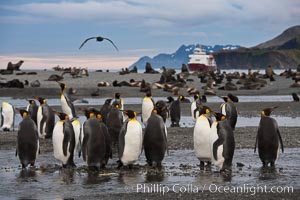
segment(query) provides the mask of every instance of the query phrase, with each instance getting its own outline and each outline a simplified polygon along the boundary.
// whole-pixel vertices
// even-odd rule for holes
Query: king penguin
[[[106,124],[107,116],[110,111],[112,107],[111,103],[112,99],[106,99],[104,104],[102,106],[100,110],[100,111],[102,118],[103,123]]]
[[[76,141],[75,140],[75,135],[74,130],[68,115],[64,113],[59,112],[55,112],[55,113],[59,118],[59,119],[55,125],[53,132],[52,138],[54,154],[54,157],[61,162],[64,168],[69,167],[74,167],[76,166],[73,160],[74,158],[74,153]]]
[[[270,116],[271,112],[277,107],[271,107],[273,108],[268,108],[263,110],[261,113],[261,118],[258,129],[255,145],[254,152],[256,152],[256,148],[258,145],[258,153],[264,167],[268,166],[269,163],[271,167],[275,167],[275,161],[277,160],[279,152],[279,144],[281,147],[282,152],[284,152],[284,149],[282,140],[278,126],[278,125],[275,119],[271,117]]]
[[[196,117],[200,115],[196,113],[197,105],[197,101],[199,100],[200,94],[201,93],[197,92],[195,93],[194,94],[194,99],[192,103],[191,104],[191,114],[193,121],[196,121]]]
[[[115,92],[114,100],[113,98],[112,103],[116,101],[120,104],[120,110],[124,110],[124,101],[122,97],[121,99],[121,94],[117,92],[116,94]]]
[[[1,128],[3,131],[7,131],[14,130],[15,112],[14,107],[9,103],[4,101],[2,102],[1,113],[2,119],[1,124]]]
[[[69,119],[74,119],[72,118],[76,117],[75,110],[75,108],[73,104],[66,91],[66,87],[67,88],[65,84],[61,82],[56,82],[60,85],[61,89],[61,100],[62,112],[68,115],[69,117]]]
[[[238,116],[236,106],[234,104],[232,99],[236,100],[233,97],[235,97],[236,96],[230,97],[232,98],[228,97],[232,95],[230,95],[226,97],[221,97],[224,101],[225,102],[221,104],[220,109],[222,114],[226,116],[226,118],[229,122],[233,130],[235,130],[235,128]]]
[[[157,167],[161,167],[161,163],[164,158],[166,152],[168,147],[167,142],[167,136],[166,129],[165,125],[161,116],[157,114],[157,110],[155,109],[154,108],[148,120],[145,130],[144,138],[143,142],[146,159],[149,166],[152,166],[155,162]]]
[[[212,162],[215,166],[219,167],[221,172],[224,171],[231,171],[232,162],[235,148],[235,142],[232,128],[231,127],[228,120],[226,118],[222,113],[214,113],[215,117],[216,117],[216,121],[214,121],[211,127],[210,139],[210,143],[212,155]]]
[[[107,165],[109,158],[112,158],[112,153],[111,138],[110,134],[109,134],[107,126],[103,123],[103,118],[101,112],[97,110],[94,108],[90,108],[89,111],[93,112],[97,120],[99,121],[100,125],[101,128],[103,132],[105,137],[105,142],[106,150],[105,159]]]
[[[51,138],[52,136],[53,131],[55,123],[55,115],[52,109],[47,103],[46,99],[41,97],[36,97],[40,104],[38,108],[37,117],[37,125],[39,136],[39,138],[43,138],[43,139],[47,138]]]
[[[203,169],[206,161],[208,168],[211,164],[211,153],[210,142],[211,126],[213,122],[212,117],[212,115],[210,111],[210,108],[206,107],[204,110],[203,114],[201,113],[200,117],[197,117],[196,122],[194,128],[193,136],[194,138],[194,148],[196,156],[200,161],[200,169]]]
[[[123,165],[128,166],[126,165],[132,166],[133,163],[137,161],[142,151],[143,139],[142,127],[140,123],[137,121],[136,116],[136,112],[135,112],[131,110],[125,110],[124,113],[127,117],[127,119],[122,128],[120,132],[119,139],[119,144],[118,148],[119,152],[119,168]]]
[[[99,170],[100,167],[104,167],[107,163],[106,158],[107,153],[106,146],[105,134],[103,132],[103,128],[101,128],[101,125],[96,117],[94,112],[90,110],[85,110],[85,115],[87,119],[83,124],[82,130],[83,138],[81,151],[82,153],[83,159],[87,164],[89,168],[90,169],[95,170]]]
[[[34,99],[29,99],[28,101],[29,103],[26,109],[27,110],[29,115],[37,125],[37,115],[38,107]]]
[[[169,110],[170,109],[171,126],[172,127],[177,127],[181,126],[179,124],[181,116],[181,107],[180,103],[184,98],[184,96],[183,95],[179,95],[177,99],[177,100],[171,102],[170,106]]]
[[[18,155],[23,168],[26,168],[29,164],[34,167],[34,165],[39,153],[39,140],[38,136],[37,127],[35,123],[29,115],[29,113],[25,110],[20,110],[20,113],[22,117],[22,120],[19,125],[17,136],[17,143],[16,156]]]
[[[112,108],[108,114],[107,119],[107,126],[109,133],[111,137],[112,143],[116,145],[118,144],[119,134],[123,124],[123,116],[120,110],[120,105],[119,103],[115,101],[112,106]]]
[[[160,115],[163,119],[164,123],[166,123],[166,119],[169,117],[169,110],[167,105],[165,101],[161,100],[160,100],[155,103],[155,107],[157,111],[157,114]]]
[[[151,114],[155,104],[153,98],[152,100],[152,96],[151,91],[147,91],[146,94],[143,99],[142,106],[142,115],[141,119],[144,125],[146,126],[147,124],[148,118],[149,118]]]

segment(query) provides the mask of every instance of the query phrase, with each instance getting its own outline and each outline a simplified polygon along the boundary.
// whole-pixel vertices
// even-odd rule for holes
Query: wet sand
[[[242,199],[246,198],[257,199],[292,199],[300,195],[300,189],[295,189],[293,194],[279,193],[269,194],[271,193],[259,193],[255,195],[245,194],[213,193],[206,191],[199,193],[168,193],[164,195],[157,193],[125,193],[111,194],[107,191],[95,196],[87,194],[83,194],[79,197],[73,197],[80,199],[84,198],[93,199],[150,199],[161,198],[172,199],[176,198],[193,199],[205,198],[214,199]],[[89,95],[97,89],[97,83],[101,81],[107,81],[111,83],[113,80],[124,81],[128,81],[131,79],[140,80],[144,79],[148,82],[152,83],[159,80],[160,74],[132,74],[120,76],[118,73],[92,72],[89,77],[73,78],[67,74],[63,81],[68,86],[78,90],[77,94],[73,97],[82,98],[92,97]],[[56,82],[48,81],[44,81],[52,74],[61,74],[60,72],[46,71],[37,71],[38,75],[21,75],[23,76],[10,75],[0,76],[9,80],[17,78],[22,81],[27,80],[31,82],[38,79],[41,83],[41,87],[37,88],[32,88],[27,86],[23,89],[16,89],[0,88],[0,96],[4,97],[21,98],[30,98],[33,96],[42,96],[48,98],[59,98],[60,92],[60,88]],[[300,117],[300,106],[299,102],[243,102],[236,104],[240,116],[251,117],[259,117],[262,109],[273,106],[280,106],[274,111],[274,115],[293,117]],[[284,77],[275,76],[276,82],[268,82],[268,85],[259,90],[244,90],[230,91],[236,95],[252,96],[259,95],[289,95],[293,92],[300,93],[300,88],[290,88],[289,86],[293,81]],[[168,128],[168,138],[169,150],[193,150],[193,128],[185,128]],[[253,149],[258,126],[254,126],[248,127],[237,127],[235,133],[236,149],[242,149],[246,148]],[[122,97],[143,97],[144,93],[139,92],[139,88],[131,87],[109,87],[100,87],[100,96],[95,98],[111,98],[115,92],[121,92]],[[281,134],[285,148],[300,148],[300,138],[299,140],[300,127],[280,127]],[[0,150],[8,150],[15,151],[16,143],[16,131],[12,132],[0,132]],[[41,148],[41,154],[48,153],[53,151],[52,140],[41,140],[40,146]],[[190,76],[194,81],[188,83],[190,87],[195,87],[199,89],[205,84],[200,84],[197,76]],[[173,95],[156,88],[153,92],[153,96],[162,97]],[[182,104],[182,115],[190,116],[190,104],[186,103]],[[134,110],[140,113],[141,105],[126,105],[125,101],[125,108]],[[206,104],[214,110],[219,110],[220,103],[215,103],[209,102]],[[229,91],[217,90],[217,95],[226,95]],[[187,95],[186,89],[182,88],[180,91],[181,94]],[[101,105],[92,105],[99,109]],[[85,106],[75,106],[78,112],[79,107]],[[128,174],[136,172],[129,171]],[[59,107],[54,108],[59,110]]]

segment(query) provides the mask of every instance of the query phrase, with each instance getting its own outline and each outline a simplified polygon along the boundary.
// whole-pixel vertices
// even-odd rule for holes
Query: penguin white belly
[[[191,115],[193,119],[193,121],[196,121],[196,118],[194,114],[194,110],[196,109],[196,103],[194,100],[191,105]]]
[[[197,117],[196,123],[194,129],[194,147],[195,153],[198,159],[199,159],[202,161],[211,161],[211,153],[210,140],[210,136],[211,130],[209,122],[205,116],[201,115],[198,119]]]
[[[36,156],[36,160],[38,158],[39,150],[39,140],[37,138],[37,147]]]
[[[79,152],[80,150],[80,133],[81,129],[79,120],[77,119],[73,121],[72,120],[72,125],[74,130],[75,136],[75,150]]]
[[[144,124],[148,122],[147,121],[149,118],[154,107],[152,100],[149,98],[150,99],[146,98],[148,99],[144,99],[142,105],[142,119]]]
[[[66,164],[70,155],[70,152],[68,151],[70,143],[68,143],[67,151],[67,155],[65,156],[63,152],[63,141],[64,137],[63,128],[63,123],[62,121],[58,121],[55,126],[53,132],[52,140],[53,142],[54,157],[58,160],[62,162],[64,164]]]
[[[223,103],[221,106],[221,113],[226,116],[226,103]]]
[[[211,160],[214,165],[220,168],[222,168],[224,162],[224,158],[222,154],[223,154],[223,145],[220,145],[217,150],[217,160],[214,159],[213,152],[213,146],[214,142],[218,139],[217,130],[217,122],[214,122],[211,127],[210,140],[211,156]]]
[[[124,145],[124,149],[123,154],[121,160],[124,165],[132,164],[133,163],[138,160],[139,157],[141,153],[143,139],[142,134],[142,128],[138,121],[133,121],[135,122],[129,122],[127,126],[127,131],[125,135],[124,141],[125,141]]]
[[[14,118],[14,110],[11,104],[10,104],[6,102],[2,102],[2,114],[3,118],[2,120],[3,122],[2,129],[5,128],[9,129],[13,128]]]
[[[42,116],[43,118],[42,111],[42,106],[40,106],[38,107],[37,118],[37,126],[39,138],[44,138],[44,136],[42,132],[40,131]]]
[[[64,95],[61,95],[61,101],[62,109],[63,113],[67,114],[71,120],[73,118],[72,111],[68,104],[67,100]]]

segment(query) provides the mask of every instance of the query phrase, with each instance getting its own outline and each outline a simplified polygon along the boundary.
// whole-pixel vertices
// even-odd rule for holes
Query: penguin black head
[[[29,104],[35,104],[35,100],[34,99],[30,99],[28,100]]]
[[[46,103],[46,99],[41,97],[35,97],[35,99],[37,99],[41,105]]]
[[[27,116],[28,116],[28,111],[27,111],[23,109],[19,110],[20,114],[22,117],[23,118]]]
[[[239,100],[238,97],[230,93],[227,95],[229,97],[231,101],[236,102],[236,103],[240,101]]]
[[[186,98],[182,95],[179,95],[178,99],[180,100],[178,101],[182,101]]]
[[[197,100],[200,96],[199,92],[195,92],[197,93],[194,93],[194,100]]]
[[[57,82],[60,86],[62,91],[64,91],[66,89],[66,85],[65,84],[61,82]]]
[[[271,112],[276,108],[278,107],[270,107],[272,108],[267,108],[262,111],[261,114],[263,116],[270,116]]]
[[[91,109],[85,109],[79,108],[79,110],[83,112],[87,119],[92,118],[96,115],[95,114]]]
[[[120,99],[120,93],[115,93],[115,97],[116,99]]]
[[[102,116],[99,110],[96,109],[92,107],[88,109],[89,113],[89,118],[96,116],[96,117],[98,120],[102,120]]]
[[[211,112],[211,109],[210,108],[206,106],[200,105],[200,115],[203,114],[207,114]]]
[[[222,121],[226,119],[226,116],[221,113],[217,113],[213,112],[214,117],[215,116],[217,121]]]
[[[166,103],[170,103],[174,101],[174,98],[170,96],[168,98],[167,96],[168,102]]]
[[[112,100],[113,99],[106,99],[105,102],[106,105],[110,105]]]
[[[59,117],[60,120],[68,120],[69,118],[70,117],[66,114],[61,112],[56,112],[55,110],[55,114]]]
[[[120,109],[120,107],[121,107],[119,102],[118,101],[114,101],[112,105],[114,107],[118,109]]]
[[[130,119],[134,119],[136,116],[136,112],[135,112],[132,110],[125,110],[124,112],[128,117]]]
[[[146,94],[147,97],[151,97],[152,95],[151,91],[147,91]]]

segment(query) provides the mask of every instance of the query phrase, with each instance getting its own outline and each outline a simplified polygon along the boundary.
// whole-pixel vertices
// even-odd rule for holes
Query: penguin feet
[[[205,163],[203,162],[205,161],[200,161],[200,170],[204,170]]]
[[[119,161],[118,159],[117,164],[118,164],[117,169],[120,169],[123,165],[123,164],[120,159]]]
[[[2,129],[4,132],[9,132],[10,130],[10,129],[6,127]]]

